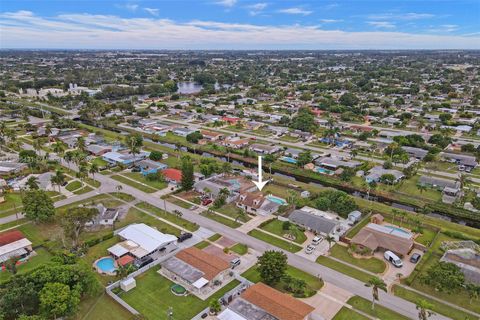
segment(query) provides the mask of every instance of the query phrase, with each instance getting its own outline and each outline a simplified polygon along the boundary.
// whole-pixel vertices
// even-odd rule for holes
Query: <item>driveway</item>
[[[398,274],[400,273],[402,278],[406,278],[412,273],[415,268],[417,264],[411,263],[409,260],[412,254],[417,253],[421,254],[423,257],[423,252],[415,248],[408,256],[402,259],[403,263],[402,267],[398,268],[394,266],[389,262],[385,260],[383,256],[383,252],[376,252],[374,256],[379,259],[385,261],[387,267],[382,277],[385,282],[386,282],[388,287],[395,283],[398,283]]]
[[[314,314],[316,314],[327,320],[332,319],[353,295],[349,292],[330,283],[325,283],[323,288],[315,295],[309,298],[301,299],[304,302],[310,305],[315,308]]]

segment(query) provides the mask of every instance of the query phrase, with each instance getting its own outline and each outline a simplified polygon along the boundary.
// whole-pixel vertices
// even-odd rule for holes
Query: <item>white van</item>
[[[403,266],[403,262],[402,261],[399,257],[392,252],[390,251],[386,251],[384,254],[384,258],[392,263],[395,267],[399,268]]]
[[[312,241],[312,245],[316,246],[324,239],[320,236],[315,236]]]
[[[236,258],[230,261],[231,270],[232,269],[233,269],[238,266],[240,265],[241,261],[239,258]]]

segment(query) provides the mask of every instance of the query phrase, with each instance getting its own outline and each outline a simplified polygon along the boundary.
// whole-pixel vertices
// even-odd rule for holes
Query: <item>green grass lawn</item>
[[[303,280],[306,282],[307,288],[305,292],[306,296],[313,296],[316,292],[322,288],[324,284],[322,280],[317,277],[303,271],[292,266],[288,265],[285,273],[294,278]],[[242,276],[252,282],[256,283],[261,281],[260,273],[257,270],[257,265],[254,265],[243,273],[242,272]],[[284,288],[284,283],[281,282],[273,286],[276,289],[282,292],[288,293]]]
[[[346,307],[342,307],[338,313],[336,314],[332,320],[370,320],[370,318],[368,318]]]
[[[137,207],[152,213],[166,220],[171,222],[176,225],[180,226],[190,231],[196,231],[199,227],[198,225],[180,217],[173,214],[167,212],[150,204],[143,202],[140,203],[136,205]]]
[[[208,240],[212,242],[214,242],[222,237],[222,235],[217,233],[215,233],[215,234],[209,237]]]
[[[293,137],[289,135],[284,135],[280,137],[279,140],[289,142],[298,142],[299,140],[299,138]]]
[[[111,178],[118,181],[135,188],[147,193],[153,193],[159,190],[153,188],[152,187],[140,184],[125,177],[118,175],[112,175]]]
[[[317,258],[316,262],[325,266],[352,277],[363,282],[368,282],[372,277],[370,274],[366,273],[337,261],[336,261],[324,256],[321,256]]]
[[[122,200],[126,202],[131,202],[136,199],[135,197],[129,194],[128,194],[121,192],[111,192],[113,193],[108,193],[110,194],[117,198]]]
[[[223,206],[218,209],[214,210],[218,212],[235,219],[239,219],[237,221],[246,222],[252,219],[246,214],[241,215],[242,209],[238,208],[234,203],[230,203]]]
[[[93,188],[87,185],[83,187],[83,188],[75,190],[74,192],[73,190],[73,193],[78,195],[86,193],[91,191],[94,190]]]
[[[64,188],[67,190],[71,192],[78,189],[82,187],[82,183],[80,182],[81,181],[75,180],[71,182]]]
[[[354,257],[348,252],[348,248],[347,248],[338,244],[332,247],[331,252],[331,256],[371,272],[376,273],[383,273],[386,267],[385,262],[379,259],[373,257],[365,259],[358,259]]]
[[[207,247],[211,244],[209,241],[203,240],[205,241],[202,241],[196,244],[195,247],[199,249],[203,249]]]
[[[265,225],[260,228],[264,230],[282,237],[287,231],[283,230],[283,224],[284,222],[277,219],[273,219],[272,221]],[[305,233],[297,228],[298,229],[294,229],[293,234],[295,235],[295,239],[294,242],[300,244],[304,243],[307,239]]]
[[[450,318],[456,320],[473,320],[477,318],[469,314],[455,308],[451,307],[447,305],[428,298],[413,291],[404,288],[396,285],[394,287],[394,294],[397,296],[414,303],[422,299],[429,301],[433,306],[432,311]]]
[[[272,194],[282,198],[287,199],[289,198],[289,191],[295,193],[299,198],[300,194],[301,193],[293,189],[291,189],[271,183],[270,183],[266,185],[262,191],[264,195]],[[280,180],[280,177],[275,176],[274,178],[275,182],[276,180]],[[297,182],[294,183],[297,184]],[[287,182],[290,183],[292,182]]]
[[[79,309],[77,313],[73,318],[75,320],[91,320],[104,319],[127,320],[133,320],[134,316],[119,304],[107,295],[108,294],[103,293],[99,296],[83,299],[79,306]]]
[[[204,301],[191,294],[187,296],[176,296],[170,292],[170,288],[174,283],[158,274],[157,272],[158,268],[153,268],[136,278],[137,282],[137,287],[128,292],[120,294],[120,297],[150,320],[155,319],[163,320],[167,318],[167,312],[169,307],[173,307],[173,315],[174,319],[190,319],[206,308],[212,299],[218,299],[224,294],[239,284],[236,279],[231,282]]]
[[[3,195],[5,202],[1,203],[0,206],[0,211],[4,211],[13,209],[16,207],[22,206],[22,201],[21,194],[16,192],[10,192]]]
[[[186,209],[190,209],[192,206],[191,204],[179,199],[172,196],[168,196],[164,199],[167,201],[181,207]]]
[[[51,254],[43,248],[38,248],[34,251],[38,254],[32,257],[27,261],[17,266],[17,274],[25,273],[34,269],[49,262],[51,258]],[[9,279],[12,275],[9,271],[3,271],[2,272],[0,268],[0,282],[2,282]]]
[[[97,164],[97,165],[99,168],[106,167],[109,163],[100,157],[98,157],[94,159],[90,162],[93,164]]]
[[[119,228],[128,225],[132,223],[144,223],[159,230],[160,232],[174,235],[179,236],[181,232],[181,230],[169,224],[157,219],[138,209],[132,206],[129,210],[126,218],[116,224],[116,228]]]
[[[237,228],[242,225],[241,224],[241,223],[235,221],[224,217],[219,215],[212,212],[205,211],[201,213],[201,215],[210,219],[218,222],[228,226],[232,228]]]
[[[379,319],[400,320],[408,320],[409,318],[389,309],[377,304],[376,303],[374,311],[371,308],[371,301],[358,296],[354,296],[346,302],[356,309],[361,311],[374,317]]]
[[[122,175],[139,182],[147,185],[153,188],[158,189],[163,189],[168,186],[168,183],[163,181],[151,181],[145,178],[141,173],[137,172],[123,172]]]
[[[248,246],[244,244],[240,243],[238,243],[233,246],[229,248],[232,251],[240,255],[243,255],[247,253],[248,251]]]
[[[290,252],[294,253],[299,251],[303,248],[291,242],[277,238],[259,230],[255,229],[248,232],[248,235],[252,236],[258,239],[271,244],[275,246]]]

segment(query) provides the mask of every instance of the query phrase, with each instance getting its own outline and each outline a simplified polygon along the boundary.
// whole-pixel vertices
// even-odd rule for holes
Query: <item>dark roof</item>
[[[25,238],[25,237],[21,231],[16,230],[12,230],[0,234],[0,246],[3,246]]]
[[[338,224],[335,220],[328,219],[318,215],[312,214],[308,212],[300,210],[294,210],[289,216],[289,220],[300,225],[305,226],[317,232],[322,233],[329,234],[335,229]]]

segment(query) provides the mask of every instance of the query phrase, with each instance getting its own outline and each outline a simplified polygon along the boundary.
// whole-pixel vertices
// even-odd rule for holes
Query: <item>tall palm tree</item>
[[[66,149],[65,145],[60,141],[58,141],[53,144],[53,150],[56,154],[60,156],[63,155],[63,154]]]
[[[325,238],[326,241],[328,242],[329,246],[328,252],[330,252],[332,245],[333,244],[336,242],[335,238],[333,236],[329,235],[328,234]]]
[[[381,279],[377,277],[373,277],[364,285],[372,288],[372,310],[374,310],[375,305],[375,301],[379,301],[379,290],[381,290],[385,292],[387,292],[387,286],[385,282]]]
[[[427,188],[426,186],[421,184],[417,184],[417,188],[420,192],[421,194],[428,189]]]
[[[38,190],[39,188],[39,182],[37,177],[35,176],[30,176],[27,181],[26,184],[30,190]]]
[[[418,316],[419,320],[427,320],[433,315],[435,315],[436,314],[432,311],[430,310],[433,308],[433,304],[423,299],[421,300],[419,300],[416,304],[416,309],[420,311],[419,312]]]
[[[86,144],[85,139],[84,137],[78,137],[76,142],[75,144],[76,148],[83,152],[85,152],[86,148]]]
[[[37,153],[42,149],[43,144],[43,140],[39,138],[35,138],[37,139],[34,139],[32,145],[34,149]]]
[[[61,192],[60,186],[66,181],[66,178],[62,170],[56,170],[55,175],[52,176],[51,179],[52,184],[57,185],[59,189],[59,192]]]
[[[94,175],[99,172],[99,169],[98,164],[94,163],[92,163],[89,169],[89,173],[93,176],[91,177],[94,178]]]

